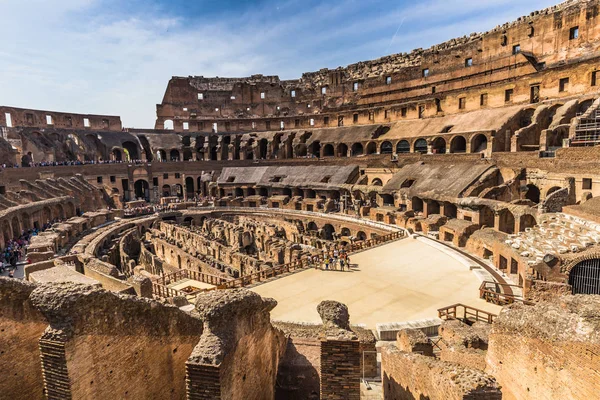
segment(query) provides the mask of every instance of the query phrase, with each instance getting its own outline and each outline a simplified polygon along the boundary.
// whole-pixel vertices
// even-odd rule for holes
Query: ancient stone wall
[[[596,296],[577,295],[563,297],[531,306],[516,304],[504,308],[494,323],[489,338],[489,344],[487,356],[488,372],[495,376],[508,399],[582,399],[595,398],[600,390],[600,381],[597,374],[600,369],[600,330],[598,314],[600,307],[600,298]]]
[[[38,341],[48,324],[44,316],[31,303],[29,296],[36,286],[28,282],[0,277],[0,368],[2,375],[0,382],[0,392],[2,397],[13,399],[44,399],[44,385],[40,363],[40,353]]]
[[[154,301],[131,297],[123,297],[100,289],[64,283],[51,286],[41,286],[32,293],[31,301],[48,320],[50,325],[41,337],[40,343],[42,366],[45,384],[49,399],[68,398],[109,398],[113,397],[134,398],[183,398],[185,394],[185,362],[202,334],[202,321],[171,306],[165,306]]]

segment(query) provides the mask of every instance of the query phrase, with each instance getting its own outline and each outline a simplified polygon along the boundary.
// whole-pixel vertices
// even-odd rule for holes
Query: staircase
[[[578,123],[575,129],[575,135],[571,142],[571,146],[577,147],[584,146],[594,146],[600,143],[600,99],[597,99],[585,113],[578,117]]]

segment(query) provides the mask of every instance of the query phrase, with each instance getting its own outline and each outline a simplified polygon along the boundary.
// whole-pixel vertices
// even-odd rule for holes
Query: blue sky
[[[336,67],[431,45],[474,32],[484,31],[528,13],[555,4],[558,0],[446,0],[343,0],[331,1],[301,0],[261,1],[205,0],[0,0],[0,15],[4,16],[0,28],[0,105],[85,113],[121,115],[126,127],[152,127],[155,119],[155,105],[161,102],[167,82],[172,75],[245,76],[258,73],[279,75],[283,79],[299,78],[303,72]]]

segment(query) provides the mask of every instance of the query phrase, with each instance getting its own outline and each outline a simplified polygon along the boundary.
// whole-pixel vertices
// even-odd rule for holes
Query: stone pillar
[[[187,396],[188,400],[218,400],[273,399],[275,395],[275,383],[279,361],[286,347],[287,343],[283,333],[272,326],[270,320],[270,311],[278,304],[272,299],[263,299],[256,293],[243,289],[232,289],[207,292],[199,296],[196,303],[196,309],[204,323],[204,330],[199,342],[186,363],[186,375]]]
[[[360,344],[356,334],[350,329],[348,309],[346,305],[333,301],[322,301],[317,309],[323,321],[323,330],[321,334],[321,353],[320,357],[321,367],[320,384],[321,400],[360,400],[361,359]]]

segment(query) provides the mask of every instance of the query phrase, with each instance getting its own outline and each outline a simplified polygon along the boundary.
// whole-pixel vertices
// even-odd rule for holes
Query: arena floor
[[[351,261],[354,267],[350,272],[315,270],[307,270],[263,284],[252,289],[262,296],[275,298],[279,303],[271,314],[273,320],[312,322],[321,322],[315,307],[323,300],[337,300],[349,306],[351,324],[364,324],[373,330],[377,323],[399,322],[426,318],[437,317],[437,309],[457,303],[461,303],[497,314],[500,308],[478,298],[480,281],[469,268],[450,255],[422,241],[408,238],[351,256]]]

